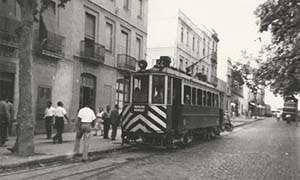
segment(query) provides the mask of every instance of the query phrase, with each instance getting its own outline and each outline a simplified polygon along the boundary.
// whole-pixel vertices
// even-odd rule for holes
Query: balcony
[[[135,58],[125,54],[118,54],[117,65],[117,66],[120,70],[129,71],[136,71],[136,60]]]
[[[19,46],[19,40],[16,33],[17,28],[21,27],[20,26],[20,22],[14,19],[11,19],[7,17],[0,17],[0,45],[6,46],[14,48],[18,48]]]
[[[80,46],[80,57],[82,60],[83,61],[91,63],[102,64],[104,63],[105,59],[105,47],[102,45],[94,42],[94,41],[87,39],[83,40],[82,39]]]
[[[218,84],[218,78],[216,76],[212,76],[211,79],[211,84],[215,86],[219,85]]]
[[[39,50],[40,54],[58,59],[60,59],[64,57],[65,43],[65,37],[55,33],[47,31],[45,31],[43,35],[41,34],[40,33],[39,42],[39,46],[37,49]]]
[[[211,61],[216,64],[217,64],[217,52],[212,52]]]

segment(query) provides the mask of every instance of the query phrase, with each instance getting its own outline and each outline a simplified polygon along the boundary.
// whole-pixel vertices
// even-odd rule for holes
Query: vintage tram
[[[147,70],[143,69],[125,76],[124,81],[125,92],[123,109],[121,115],[122,139],[123,143],[144,143],[156,146],[172,147],[175,145],[185,145],[189,143],[196,137],[201,135],[209,138],[214,134],[219,135],[220,131],[220,92],[212,85],[206,82],[200,80],[168,66],[168,63],[163,62],[151,69]]]

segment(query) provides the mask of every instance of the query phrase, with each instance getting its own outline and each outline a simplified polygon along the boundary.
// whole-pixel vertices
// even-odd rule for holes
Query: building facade
[[[216,86],[218,85],[217,72],[217,52],[219,39],[217,34],[214,30],[210,30],[202,25],[197,26],[191,19],[178,9],[170,10],[168,7],[168,13],[158,10],[163,8],[164,3],[157,1],[152,1],[149,11],[148,45],[147,54],[147,60],[150,65],[151,66],[155,65],[155,61],[161,56],[169,56],[172,60],[171,66],[185,72],[189,71],[192,76],[200,76],[202,80],[206,81]]]
[[[39,20],[34,26],[33,65],[32,69],[33,77],[33,103],[34,115],[36,122],[36,132],[43,132],[44,123],[42,117],[47,101],[52,101],[55,107],[57,101],[62,101],[71,119],[76,118],[77,111],[83,104],[90,104],[95,111],[100,107],[117,104],[122,107],[123,98],[125,93],[122,87],[126,86],[122,79],[125,74],[131,71],[135,71],[137,67],[137,61],[145,59],[147,44],[147,30],[148,0],[93,0],[71,1],[66,4],[65,8],[58,7],[58,0],[52,0],[45,11],[37,16]],[[10,97],[15,105],[17,111],[18,97],[19,86],[18,88],[18,45],[13,44],[13,42],[3,43],[3,39],[8,41],[1,35],[1,54],[0,61],[0,85],[4,87],[7,91],[11,90],[12,94],[4,95]],[[8,18],[18,20],[20,16],[20,11],[16,0],[0,2],[0,7],[8,10],[1,14],[2,23],[7,21]],[[6,31],[0,26],[1,33],[8,35],[14,30]],[[11,29],[12,24],[5,28]],[[9,58],[4,54],[10,54]],[[69,128],[73,127],[72,123]]]

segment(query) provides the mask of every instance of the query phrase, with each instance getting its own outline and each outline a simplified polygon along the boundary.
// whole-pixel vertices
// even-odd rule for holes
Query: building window
[[[195,51],[195,37],[193,37],[192,44],[192,50]]]
[[[182,44],[184,40],[184,29],[185,28],[181,27],[181,32],[180,37]]]
[[[205,56],[206,48],[206,41],[204,37],[203,42],[203,56]]]
[[[129,36],[128,32],[122,30],[121,32],[121,36],[120,49],[121,54],[124,54],[129,55]]]
[[[189,46],[189,32],[187,32],[186,35],[187,36],[186,39],[186,46]]]
[[[144,17],[143,16],[143,1],[142,0],[138,0],[138,7],[137,5],[138,9],[138,15],[136,15],[140,18]]]
[[[95,27],[96,17],[88,13],[86,13],[85,18],[85,38],[92,39],[90,40],[95,40]]]
[[[124,9],[129,10],[129,5],[130,1],[129,3],[130,0],[123,0],[124,4],[124,6],[123,4]]]
[[[200,48],[200,40],[198,38],[197,43],[197,54],[199,54]]]
[[[119,108],[122,109],[123,107],[124,93],[125,95],[124,90],[124,86],[123,79],[117,79],[116,86],[116,104],[118,104]]]
[[[142,58],[142,38],[140,37],[136,37],[136,48],[137,46],[136,52],[136,56],[137,60],[141,60]]]
[[[110,51],[113,51],[113,25],[110,23],[106,22],[105,36],[106,42],[105,40],[106,45],[105,43],[105,48]]]
[[[179,69],[182,70],[183,70],[183,59],[180,59]]]

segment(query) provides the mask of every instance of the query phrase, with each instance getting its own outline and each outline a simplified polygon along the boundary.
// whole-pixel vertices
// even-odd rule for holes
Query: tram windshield
[[[153,75],[152,86],[152,103],[161,104],[165,103],[164,102],[164,91],[165,87],[164,89],[165,83],[165,76],[159,75]]]
[[[149,76],[147,75],[137,75],[133,76],[133,102],[138,103],[146,103],[148,102],[148,98],[149,80]]]

